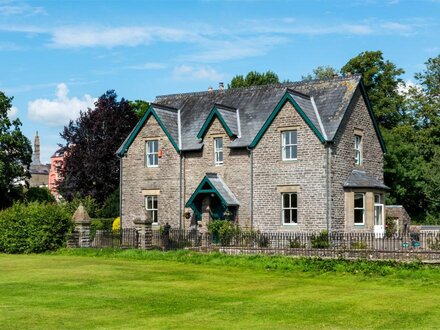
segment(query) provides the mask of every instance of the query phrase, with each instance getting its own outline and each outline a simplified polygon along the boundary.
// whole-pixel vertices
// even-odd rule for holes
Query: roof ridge
[[[311,98],[311,96],[304,93],[302,93],[293,89],[289,88],[288,87],[286,91],[289,92],[287,93],[293,94],[306,99],[310,100]]]
[[[331,78],[322,79],[304,80],[299,81],[285,82],[274,84],[260,85],[256,85],[247,87],[231,88],[223,90],[202,91],[194,92],[189,92],[169,94],[159,95],[156,96],[156,102],[160,99],[168,97],[187,96],[213,95],[215,94],[236,93],[240,92],[244,90],[255,90],[262,89],[270,87],[281,88],[285,88],[289,86],[311,85],[318,84],[325,82],[332,82],[354,80],[360,80],[361,75],[357,74],[351,74],[353,75],[339,76]]]

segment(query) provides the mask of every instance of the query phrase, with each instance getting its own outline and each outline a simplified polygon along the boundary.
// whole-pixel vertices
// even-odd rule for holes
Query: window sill
[[[292,227],[298,226],[298,223],[284,223],[282,225],[284,226],[291,227],[294,226]]]
[[[365,227],[365,224],[364,223],[360,224],[355,223],[354,226],[357,227]]]

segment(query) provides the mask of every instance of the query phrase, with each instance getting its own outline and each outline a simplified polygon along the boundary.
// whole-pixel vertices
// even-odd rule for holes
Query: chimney
[[[222,91],[224,90],[224,83],[223,82],[219,82],[219,90]]]
[[[213,87],[211,86],[208,87],[208,92],[212,92],[213,91]]]

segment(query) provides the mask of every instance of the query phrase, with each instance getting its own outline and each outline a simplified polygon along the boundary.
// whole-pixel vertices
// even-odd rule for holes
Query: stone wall
[[[353,219],[346,219],[345,211],[346,205],[351,203],[352,193],[345,194],[343,186],[349,175],[354,169],[365,171],[367,175],[370,175],[383,182],[383,153],[375,130],[364,99],[358,86],[351,102],[332,145],[331,168],[332,181],[331,184],[331,195],[332,205],[331,213],[332,229],[349,232],[354,230],[358,231],[371,230],[373,222],[373,216],[374,212],[370,211],[366,217],[366,221],[367,225],[354,227]],[[363,148],[363,161],[362,165],[355,165],[354,137],[355,131],[361,130],[363,136],[362,140]],[[371,194],[367,195],[367,211],[372,207],[371,203],[375,203]]]
[[[179,168],[180,156],[173,146],[164,132],[153,116],[150,116],[127,152],[127,156],[123,158],[122,210],[123,228],[134,227],[133,221],[137,218],[145,219],[145,194],[150,194],[146,191],[153,191],[158,197],[158,218],[159,224],[164,224],[167,222],[174,227],[179,227]],[[162,150],[162,156],[159,160],[159,166],[155,168],[148,168],[145,164],[145,156],[146,152],[145,147],[146,141],[155,139],[159,140],[159,150]]]
[[[263,230],[292,231],[290,230],[304,231],[321,230],[326,228],[325,209],[325,155],[324,146],[290,103],[288,102],[282,108],[253,151],[254,163],[254,227]],[[285,186],[298,187],[298,225],[282,225],[281,196],[280,190]],[[289,161],[282,161],[282,129],[297,129],[298,150],[297,160]]]

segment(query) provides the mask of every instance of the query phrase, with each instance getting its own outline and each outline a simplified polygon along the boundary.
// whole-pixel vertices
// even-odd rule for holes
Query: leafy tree
[[[385,175],[386,183],[392,188],[390,193],[391,201],[403,204],[408,210],[411,216],[420,221],[440,224],[440,100],[439,96],[440,78],[440,55],[427,61],[425,70],[415,75],[417,85],[408,88],[408,92],[404,96],[403,106],[405,111],[405,116],[399,125],[386,132],[385,138],[388,148],[388,153],[385,158]]]
[[[30,142],[22,133],[20,129],[21,123],[19,119],[11,121],[8,117],[8,111],[12,106],[12,97],[7,97],[4,93],[0,91],[0,209],[6,208],[12,204],[14,200],[19,198],[22,193],[22,187],[19,183],[30,177],[27,169],[31,162],[32,150]]]
[[[136,100],[134,101],[129,101],[130,106],[135,113],[138,119],[141,119],[148,109],[150,105],[150,103],[146,101],[142,100]]]
[[[106,198],[103,204],[100,212],[100,216],[104,218],[114,218],[118,216],[119,216],[119,189],[117,189],[110,195]]]
[[[389,61],[384,59],[381,51],[366,51],[349,60],[347,64],[340,69],[343,74],[361,74],[367,92],[377,120],[380,125],[385,128],[390,128],[394,127],[400,122],[402,114],[401,110],[403,98],[398,92],[398,85],[403,82],[399,76],[403,74],[404,70],[396,67],[396,65]]]
[[[95,109],[89,109],[85,112],[81,112],[80,116],[75,122],[71,121],[60,135],[66,142],[64,146],[67,154],[62,172],[63,180],[59,185],[60,191],[64,198],[71,200],[77,193],[81,197],[92,196],[98,203],[102,203],[108,195],[118,187],[119,177],[119,161],[115,155],[116,151],[137,122],[137,117],[129,103],[124,98],[117,102],[117,94],[111,89],[101,96],[95,104]]]
[[[338,76],[338,70],[330,66],[318,66],[317,68],[313,69],[313,74],[309,74],[305,76],[302,76],[302,80],[326,79],[330,79],[336,76]]]
[[[271,71],[267,71],[266,73],[260,73],[255,71],[251,71],[244,77],[241,75],[237,75],[233,77],[230,84],[228,84],[228,88],[234,88],[247,87],[259,85],[277,84],[280,83],[278,75]]]
[[[25,196],[25,200],[28,202],[55,202],[55,198],[53,196],[50,192],[48,188],[44,187],[31,187],[26,191]]]

